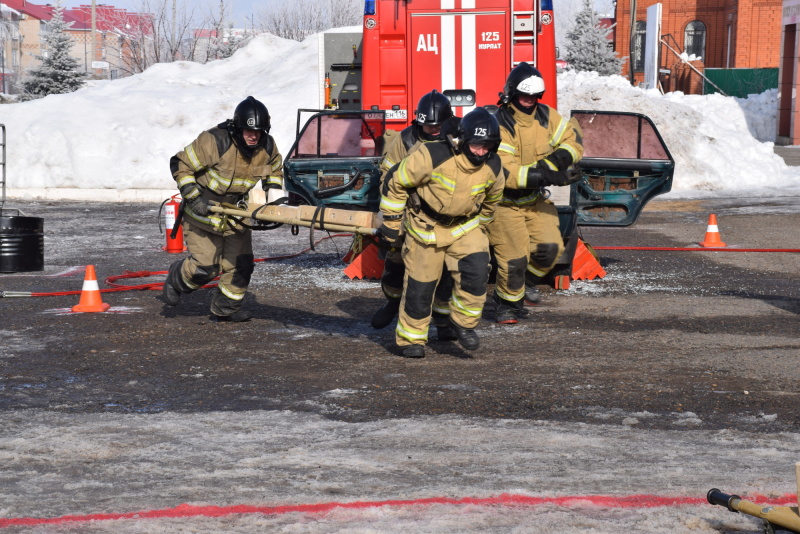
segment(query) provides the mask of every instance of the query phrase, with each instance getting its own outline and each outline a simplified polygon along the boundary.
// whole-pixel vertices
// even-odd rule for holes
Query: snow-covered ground
[[[168,168],[168,160],[202,131],[231,117],[236,104],[250,94],[266,103],[272,115],[272,134],[285,154],[294,139],[297,109],[319,107],[317,35],[300,43],[263,34],[231,58],[205,64],[182,62],[155,65],[142,74],[113,81],[101,81],[71,94],[50,96],[42,100],[0,106],[0,123],[7,125],[7,181],[9,197],[28,198],[54,188],[71,190],[50,192],[48,198],[76,197],[75,188],[84,192],[76,198],[123,200],[141,199],[160,200],[175,189]],[[775,196],[800,189],[800,169],[790,168],[772,151],[777,111],[777,90],[743,99],[713,95],[707,97],[632,88],[624,77],[601,77],[591,73],[565,72],[558,79],[559,108],[564,114],[573,109],[636,111],[648,115],[657,125],[677,163],[672,196],[696,196],[728,190],[747,190],[749,195]]]
[[[17,416],[3,414],[0,441],[0,526],[30,525],[24,532],[183,533],[187,532],[386,533],[446,533],[475,532],[514,533],[585,532],[615,534],[622,532],[681,533],[760,532],[755,520],[706,503],[705,493],[716,486],[726,492],[754,495],[753,500],[786,505],[794,500],[793,463],[800,458],[800,437],[796,434],[750,434],[734,431],[691,431],[693,414],[675,414],[675,431],[636,430],[634,421],[654,414],[630,414],[623,425],[594,425],[450,417],[426,417],[355,424],[331,421],[315,415],[281,412],[123,415],[115,414],[67,414],[36,412]],[[347,395],[348,391],[333,391],[328,394]]]

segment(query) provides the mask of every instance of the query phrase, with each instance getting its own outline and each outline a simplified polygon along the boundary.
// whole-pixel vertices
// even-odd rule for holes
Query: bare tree
[[[195,54],[195,61],[205,62],[228,57],[251,41],[256,32],[245,29],[235,29],[230,18],[230,7],[225,4],[225,0],[220,0],[217,12],[210,10],[206,18],[209,27],[214,30],[202,30],[203,36]]]
[[[130,74],[142,72],[153,64],[171,62],[181,60],[197,60],[199,43],[205,36],[195,28],[203,28],[215,22],[210,16],[200,17],[194,8],[188,9],[184,0],[141,0],[136,9],[137,13],[119,26],[119,37],[121,51],[122,69]]]
[[[362,21],[364,5],[363,0],[329,0],[330,6],[330,24],[329,28],[334,28],[361,25]]]
[[[361,23],[361,12],[362,0],[296,0],[292,2],[285,2],[280,7],[272,8],[268,11],[263,11],[257,15],[258,25],[261,30],[283,38],[301,41],[311,34],[318,33],[329,28],[357,25]]]

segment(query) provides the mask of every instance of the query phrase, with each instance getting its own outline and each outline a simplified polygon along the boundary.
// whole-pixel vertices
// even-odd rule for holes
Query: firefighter
[[[228,216],[209,212],[209,205],[224,204],[238,205],[246,202],[249,191],[261,181],[264,190],[283,187],[282,158],[270,133],[270,117],[266,106],[250,95],[235,107],[233,118],[199,135],[197,139],[170,159],[170,169],[183,198],[183,231],[190,256],[171,265],[163,289],[163,299],[169,306],[177,306],[183,293],[191,293],[219,276],[219,282],[211,301],[211,318],[235,322],[248,321],[252,315],[241,307],[254,267],[251,230]]]
[[[457,132],[457,142],[442,141],[423,144],[388,173],[381,190],[381,209],[384,221],[379,230],[380,239],[390,246],[397,246],[402,225],[405,235],[402,248],[405,272],[399,316],[395,334],[397,344],[405,357],[418,358],[424,357],[435,291],[444,267],[451,273],[453,280],[452,296],[449,301],[450,325],[461,345],[469,351],[479,348],[479,339],[475,329],[481,318],[489,275],[489,244],[484,228],[493,219],[496,206],[502,196],[504,172],[496,151],[501,139],[497,119],[484,108],[477,108],[461,119]],[[415,206],[409,202],[411,190],[415,191],[420,202]]]
[[[390,141],[381,164],[382,183],[390,169],[423,144],[445,139],[448,132],[453,134],[458,125],[458,119],[454,115],[448,98],[434,89],[419,100],[412,125],[404,129]],[[399,248],[392,248],[385,253],[384,269],[381,278],[381,288],[387,300],[373,315],[371,325],[378,330],[389,325],[398,313],[400,304],[405,269]],[[439,341],[455,340],[455,335],[449,327],[449,309],[447,305],[452,287],[452,280],[445,270],[442,281],[438,287],[434,301],[433,319],[437,327]]]
[[[535,304],[540,300],[536,286],[551,270],[564,250],[556,206],[546,198],[550,195],[544,188],[550,186],[566,186],[580,179],[581,174],[572,167],[581,159],[583,152],[581,129],[575,119],[567,120],[554,109],[538,101],[545,91],[545,84],[539,71],[528,63],[521,63],[509,73],[498,107],[497,117],[500,125],[501,139],[498,154],[508,174],[502,199],[498,206],[495,218],[488,228],[489,237],[497,264],[497,274],[493,298],[496,309],[496,323],[515,324],[523,311],[524,303]]]

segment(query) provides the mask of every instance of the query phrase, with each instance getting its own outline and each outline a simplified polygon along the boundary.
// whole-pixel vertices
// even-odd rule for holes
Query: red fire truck
[[[477,106],[495,105],[509,71],[520,62],[532,63],[542,73],[547,89],[543,103],[556,107],[556,55],[552,0],[367,0],[363,24],[361,97],[363,108],[385,110],[388,128],[399,130],[410,124],[416,104],[423,95],[435,89],[449,97],[452,106],[460,108],[462,115]]]

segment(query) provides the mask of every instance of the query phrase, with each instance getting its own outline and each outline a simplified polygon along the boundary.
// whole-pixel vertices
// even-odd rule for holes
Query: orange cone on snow
[[[108,303],[103,303],[96,276],[94,265],[87,265],[86,272],[79,303],[78,305],[72,307],[72,312],[105,312],[111,307]]]
[[[726,243],[722,242],[721,239],[717,223],[717,219],[715,214],[710,214],[707,230],[704,241],[698,243],[703,247],[725,247]]]

